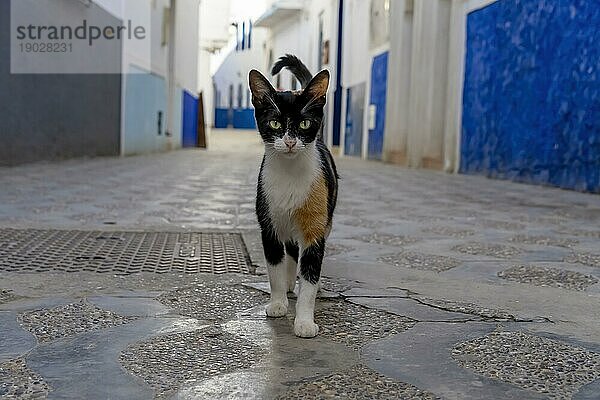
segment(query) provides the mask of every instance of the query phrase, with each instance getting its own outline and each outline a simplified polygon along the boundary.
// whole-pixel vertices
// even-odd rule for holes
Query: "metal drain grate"
[[[20,229],[0,229],[0,271],[17,272],[36,272],[53,271],[76,272],[85,271],[125,275],[141,272],[163,273],[170,272],[199,273],[249,273],[250,259],[241,235],[237,233],[161,232],[120,232]]]

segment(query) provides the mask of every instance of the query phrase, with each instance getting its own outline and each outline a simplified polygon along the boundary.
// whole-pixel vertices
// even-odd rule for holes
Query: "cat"
[[[249,83],[258,131],[264,143],[265,150],[260,169],[257,187],[256,212],[261,231],[264,254],[266,259],[271,292],[270,301],[265,310],[268,317],[282,317],[286,315],[288,306],[287,292],[294,292],[299,265],[299,290],[297,298],[294,332],[297,337],[309,338],[317,335],[319,329],[314,320],[314,310],[326,240],[331,230],[338,189],[338,175],[332,155],[320,135],[330,76],[328,70],[323,70],[313,77],[307,68],[296,56],[288,55],[281,57],[274,65],[271,72],[273,76],[285,68],[292,72],[300,82],[303,90],[293,91],[277,91],[261,73],[254,69],[249,72]]]

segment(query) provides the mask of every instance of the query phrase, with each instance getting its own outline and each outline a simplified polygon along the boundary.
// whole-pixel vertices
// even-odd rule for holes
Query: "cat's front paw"
[[[272,302],[267,305],[266,310],[266,315],[269,317],[273,318],[282,317],[286,315],[287,311],[287,305],[283,303],[279,302]]]
[[[295,320],[294,325],[294,332],[296,336],[303,338],[311,338],[317,336],[319,329],[317,324],[310,320]]]

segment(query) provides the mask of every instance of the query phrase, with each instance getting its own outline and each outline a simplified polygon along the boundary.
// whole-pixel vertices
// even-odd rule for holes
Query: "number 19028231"
[[[61,42],[51,43],[25,42],[27,43],[20,43],[19,45],[21,53],[71,53],[73,49],[72,43]]]

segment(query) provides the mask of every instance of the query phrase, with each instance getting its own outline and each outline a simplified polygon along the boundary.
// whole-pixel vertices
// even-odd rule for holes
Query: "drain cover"
[[[54,271],[75,272],[86,271],[126,275],[141,272],[167,273],[172,272],[197,273],[201,272],[218,274],[227,273],[249,273],[250,260],[241,235],[237,233],[163,232],[115,232],[63,230],[9,229],[0,229],[0,271],[17,272],[35,272]]]

